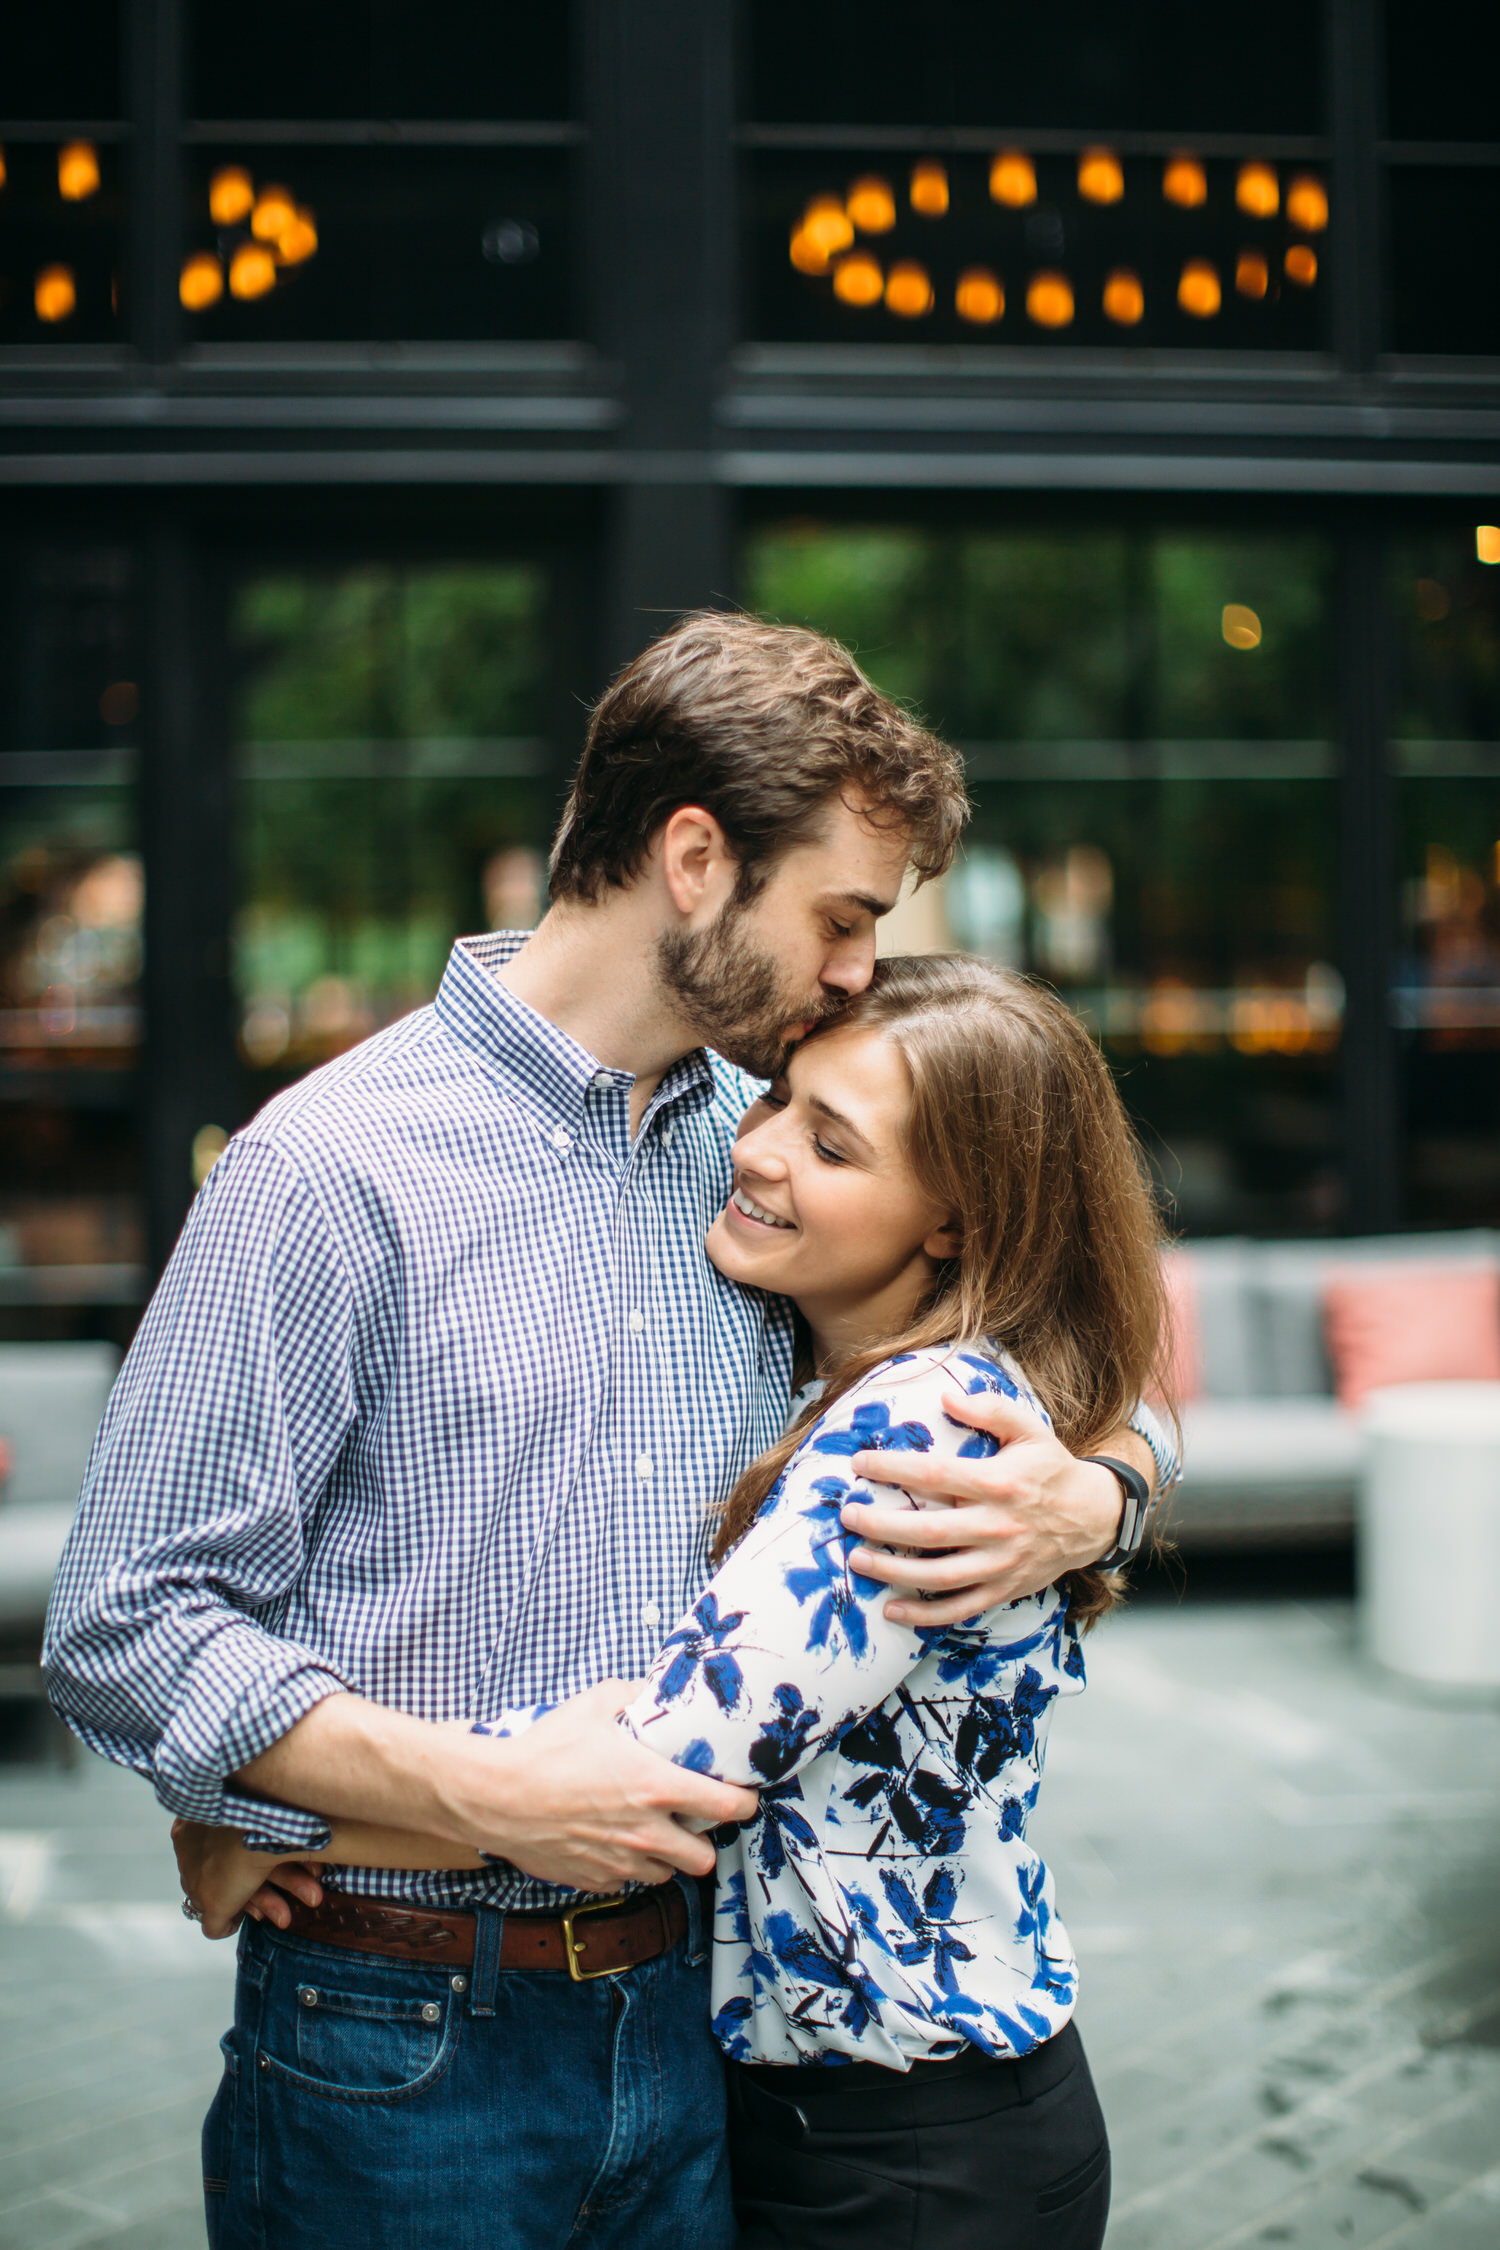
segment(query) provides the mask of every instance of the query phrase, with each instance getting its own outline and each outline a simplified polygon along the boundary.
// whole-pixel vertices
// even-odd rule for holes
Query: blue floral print
[[[827,2065],[858,2058],[898,2068],[972,2044],[1000,2057],[1026,2052],[1061,2029],[1075,2005],[1076,1970],[1045,1865],[1025,1840],[1055,1702],[1083,1687],[1082,1651],[1057,1588],[949,1628],[910,1628],[883,1617],[888,1588],[853,1571],[839,1513],[846,1499],[878,1497],[841,1466],[861,1450],[933,1452],[957,1459],[995,1452],[996,1442],[944,1413],[944,1390],[1003,1392],[1042,1413],[1019,1370],[1001,1353],[970,1345],[893,1357],[839,1400],[810,1428],[752,1527],[688,1617],[666,1640],[641,1694],[621,1719],[640,1740],[680,1762],[761,1791],[758,1817],[719,1842],[713,2030],[732,2058]]]

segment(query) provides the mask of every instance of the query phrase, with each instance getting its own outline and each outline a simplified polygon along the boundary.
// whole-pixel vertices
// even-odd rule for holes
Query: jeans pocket
[[[389,2098],[418,2092],[446,2068],[457,2033],[457,2011],[449,1988],[429,1983],[415,1993],[356,1988],[352,1972],[345,1983],[298,1981],[293,1997],[291,2053],[287,2053],[285,2013],[279,2011],[275,2032],[262,2051],[262,2068],[300,2083],[305,2089],[337,2097]]]

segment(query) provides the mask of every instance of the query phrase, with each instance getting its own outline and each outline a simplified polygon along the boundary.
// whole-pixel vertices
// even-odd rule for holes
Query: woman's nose
[[[786,1160],[780,1144],[783,1113],[774,1113],[758,1125],[741,1134],[735,1145],[735,1163],[738,1170],[770,1178],[783,1177],[786,1171]]]

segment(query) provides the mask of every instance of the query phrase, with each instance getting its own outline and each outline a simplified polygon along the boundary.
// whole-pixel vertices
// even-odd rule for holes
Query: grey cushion
[[[1249,1543],[1337,1535],[1352,1527],[1363,1445],[1357,1418],[1330,1398],[1190,1401],[1183,1411],[1184,1477],[1167,1501],[1166,1531],[1186,1548],[1220,1541]]]
[[[0,1520],[13,1509],[38,1505],[72,1507],[77,1499],[91,1446],[120,1360],[115,1347],[104,1343],[0,1344],[0,1434],[8,1440],[13,1457],[12,1473],[0,1490]]]
[[[40,1633],[58,1563],[73,1520],[74,1510],[70,1504],[0,1508],[0,1631],[33,1630]]]

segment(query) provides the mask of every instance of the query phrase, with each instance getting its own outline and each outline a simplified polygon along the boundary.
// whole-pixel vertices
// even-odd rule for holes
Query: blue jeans
[[[735,2239],[727,2169],[723,2064],[710,2032],[708,1943],[696,1886],[687,1884],[690,1925],[685,1942],[620,1977],[575,1984],[564,1973],[499,1970],[500,1913],[480,1909],[475,1964],[455,1992],[452,1971],[314,1943],[247,1922],[241,1933],[235,2028],[224,2038],[225,2073],[202,2132],[210,2250],[555,2250],[729,2250]]]

